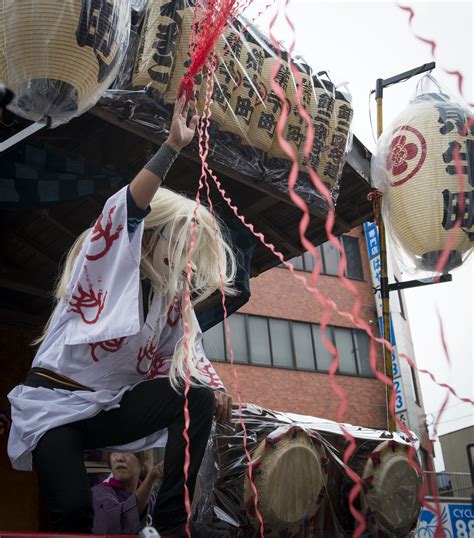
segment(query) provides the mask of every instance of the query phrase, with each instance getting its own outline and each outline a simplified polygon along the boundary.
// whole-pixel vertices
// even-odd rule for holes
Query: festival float
[[[73,236],[87,226],[104,196],[129,180],[154,146],[165,139],[174,100],[191,61],[189,45],[196,19],[194,7],[184,0],[132,3],[108,0],[103,2],[42,0],[37,2],[5,2],[0,10],[0,78],[14,93],[6,133],[14,138],[31,121],[46,129],[26,143],[10,146],[10,165],[23,173],[3,191],[2,208],[26,208],[32,211],[6,218],[6,228],[21,227],[23,251],[12,244],[6,247],[14,265],[25,269],[29,261],[28,248],[48,243],[55,252],[65,252]],[[290,202],[287,177],[294,166],[299,168],[295,191],[307,202],[312,219],[307,235],[316,244],[327,240],[324,225],[331,205],[336,207],[335,233],[346,232],[373,216],[367,197],[369,153],[350,131],[353,112],[350,94],[332,81],[326,72],[292,57],[240,15],[228,22],[189,92],[191,107],[209,120],[209,161],[231,199],[235,200],[243,215],[260,228],[287,259],[304,251],[298,241],[299,210]],[[343,535],[354,532],[355,524],[347,494],[353,485],[341,456],[347,447],[344,430],[356,440],[356,451],[347,465],[361,477],[361,490],[355,502],[372,532],[390,536],[406,536],[416,524],[419,508],[420,477],[408,455],[417,441],[405,435],[277,412],[247,404],[241,412],[234,411],[232,428],[213,435],[201,472],[201,496],[195,505],[194,517],[210,527],[224,527],[235,536],[288,536]],[[248,239],[250,233],[237,223],[230,209],[223,208],[221,218],[235,228],[234,239],[244,236],[243,246],[237,247],[245,263],[245,282],[279,262],[262,245]],[[174,171],[175,189],[193,193],[200,168],[199,147],[194,144]],[[27,314],[46,312],[52,271],[47,261],[44,268],[37,266],[34,300],[22,306]],[[405,148],[407,161],[416,158],[413,144],[402,131],[388,143],[393,152],[391,172],[396,176],[405,173],[398,154]],[[412,248],[414,255],[433,268],[433,253],[443,249],[439,243]],[[329,193],[329,200],[312,184],[307,167],[314,169]],[[467,253],[463,235],[453,248],[452,266]],[[308,125],[302,114],[306,114],[315,132],[310,152],[304,152]],[[289,152],[282,148],[276,129],[282,115],[288,118],[281,135]],[[42,212],[65,202],[53,217],[41,219]],[[19,290],[21,283],[10,274],[10,291]],[[6,180],[12,173],[8,167],[0,173]],[[452,138],[454,144],[463,144],[465,139]],[[393,198],[391,205],[406,204]],[[249,435],[244,447],[244,431]]]

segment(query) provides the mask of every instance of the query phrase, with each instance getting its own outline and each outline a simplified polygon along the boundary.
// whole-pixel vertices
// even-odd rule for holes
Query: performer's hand
[[[183,148],[191,142],[194,136],[199,118],[198,116],[193,116],[189,123],[189,127],[187,124],[187,112],[188,108],[186,105],[186,99],[184,95],[176,101],[174,111],[167,143],[174,149],[179,152]]]
[[[152,476],[152,477],[155,481],[158,480],[163,481],[164,475],[164,461],[160,461],[160,462],[156,464],[151,468],[149,472]]]
[[[226,392],[222,391],[214,391],[216,402],[215,414],[217,422],[222,422],[229,421],[231,417],[232,411],[232,399],[231,395]]]

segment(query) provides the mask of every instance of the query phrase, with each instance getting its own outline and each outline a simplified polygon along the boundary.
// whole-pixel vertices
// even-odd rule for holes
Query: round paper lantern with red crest
[[[430,75],[418,87],[423,88],[380,138],[376,155],[372,164],[372,176],[374,183],[383,193],[383,217],[402,266],[410,272],[422,271],[434,274],[443,252],[447,248],[447,259],[443,271],[449,271],[461,265],[474,248],[473,209],[474,161],[474,121],[469,111],[442,91]],[[431,87],[426,91],[427,82]]]

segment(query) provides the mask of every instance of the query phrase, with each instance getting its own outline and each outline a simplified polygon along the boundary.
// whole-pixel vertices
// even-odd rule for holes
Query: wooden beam
[[[21,312],[0,307],[0,323],[4,326],[12,325],[21,327],[39,329],[44,326],[48,318],[49,312],[42,315],[34,315],[27,313]]]
[[[291,238],[285,235],[285,233],[275,227],[276,226],[266,218],[260,215],[258,216],[254,216],[252,220],[254,225],[256,225],[264,230],[264,235],[269,235],[269,234],[279,241],[291,254],[296,256],[301,254],[302,250],[302,247],[298,248],[294,243]]]
[[[7,289],[15,291],[29,295],[46,299],[50,301],[52,298],[52,294],[46,290],[14,280],[8,278],[0,277],[0,288]]]
[[[43,218],[52,224],[66,236],[71,239],[76,239],[78,235],[74,233],[63,224],[51,215],[50,209],[41,210],[41,214]]]
[[[245,215],[247,218],[251,218],[255,215],[257,215],[262,212],[275,206],[278,202],[273,198],[269,196],[265,196],[249,206],[245,207]]]
[[[40,249],[40,247],[35,244],[28,238],[21,233],[16,231],[11,237],[28,248],[35,252],[38,256],[51,265],[54,265],[57,269],[59,262],[59,260],[51,258],[45,251]]]
[[[288,195],[273,189],[263,181],[257,182],[253,179],[244,175],[233,169],[222,165],[208,158],[209,166],[217,173],[235,180],[250,187],[287,204],[295,207]],[[143,127],[137,125],[126,119],[119,119],[112,113],[97,106],[90,109],[88,113],[100,118],[116,126],[152,142],[158,145],[162,144],[165,139],[164,134],[158,133],[154,133]],[[184,157],[195,162],[200,162],[199,155],[185,148],[180,154]],[[310,206],[308,211],[312,214],[321,218],[325,215],[324,210]]]

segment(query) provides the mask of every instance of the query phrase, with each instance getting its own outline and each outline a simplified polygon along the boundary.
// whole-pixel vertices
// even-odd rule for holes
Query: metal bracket
[[[431,277],[417,280],[413,280],[405,282],[399,282],[388,284],[388,292],[395,291],[429,285],[448,282],[452,281],[452,274],[444,274],[439,277]],[[381,287],[373,287],[374,293],[380,291]]]
[[[0,153],[4,152],[20,142],[31,136],[42,129],[50,127],[51,123],[50,118],[45,119],[34,123],[23,129],[7,139],[0,143]]]

